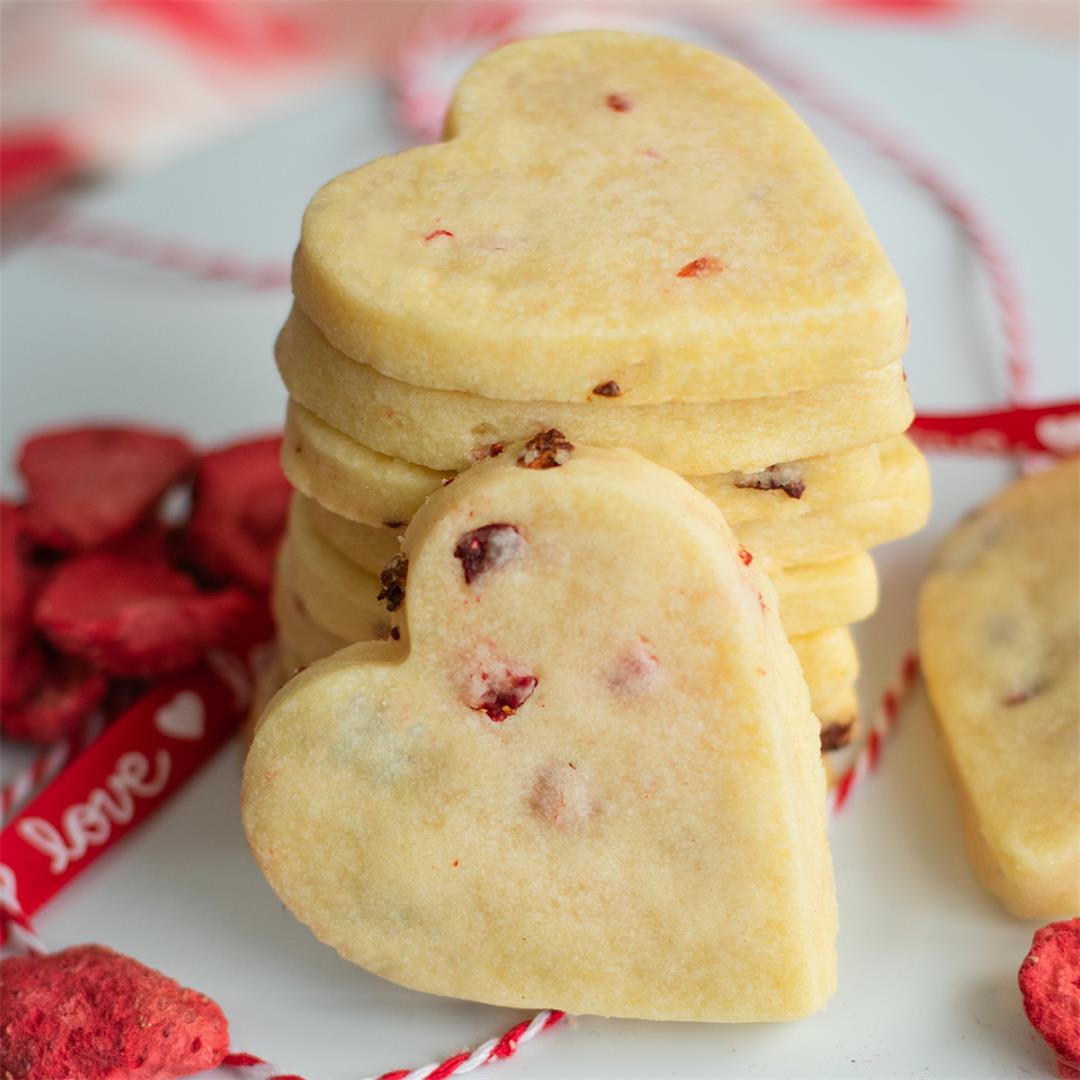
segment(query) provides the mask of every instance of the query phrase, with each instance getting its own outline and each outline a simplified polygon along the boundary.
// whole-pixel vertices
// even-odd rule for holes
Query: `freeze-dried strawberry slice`
[[[108,687],[107,678],[82,660],[54,653],[46,658],[38,646],[31,645],[41,667],[38,679],[30,692],[17,704],[3,709],[2,728],[6,735],[41,743],[51,743],[72,732],[102,702]]]
[[[17,683],[18,659],[24,648],[30,626],[27,583],[25,578],[21,551],[23,520],[21,509],[5,501],[0,503],[0,704],[5,705],[17,700],[19,696],[14,687]]]
[[[1053,1049],[1066,1066],[1080,1069],[1080,917],[1053,923],[1036,931],[1031,949],[1020,966],[1019,981],[1025,1012],[1032,1025]]]
[[[27,526],[33,536],[47,546],[66,551],[87,550],[125,534],[148,517],[168,488],[194,470],[196,458],[190,446],[183,438],[146,429],[102,426],[55,430],[32,438],[24,446],[18,463],[28,488]]]
[[[211,999],[130,958],[98,945],[83,945],[45,956],[22,956],[6,959],[0,966],[0,1001],[5,1024],[0,1032],[0,1075],[7,1077],[71,1078],[75,1080],[170,1080],[217,1067],[226,1056],[229,1040],[227,1021],[219,1006]]]
[[[27,591],[22,551],[25,524],[22,508],[4,500],[0,500],[0,617],[5,634],[27,621]]]
[[[14,647],[5,642],[0,644],[0,709],[5,710],[20,705],[38,685],[44,673],[44,657],[39,644],[33,635],[25,636],[20,646]]]
[[[55,645],[113,675],[147,678],[174,672],[195,663],[207,649],[226,641],[250,617],[257,606],[247,593],[235,588],[213,593],[202,592],[190,578],[171,567],[162,556],[151,554],[154,540],[79,555],[61,566],[35,604],[35,624]]]
[[[203,456],[196,475],[194,509],[186,532],[190,556],[199,567],[217,580],[240,583],[261,593],[269,589],[275,556],[285,528],[291,491],[280,465],[281,437],[273,436],[233,445]]]
[[[0,500],[0,707],[6,708],[18,704],[32,691],[42,675],[43,660],[32,626],[32,600],[44,580],[43,570],[31,562],[26,539],[25,516],[22,508]]]

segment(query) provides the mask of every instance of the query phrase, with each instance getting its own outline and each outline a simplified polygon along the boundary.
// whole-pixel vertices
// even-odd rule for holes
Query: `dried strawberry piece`
[[[498,656],[488,647],[479,651],[474,659],[475,666],[464,673],[462,689],[465,703],[470,709],[484,712],[492,721],[501,722],[510,716],[528,700],[537,684],[537,679],[529,668],[521,664],[504,660]]]
[[[822,753],[828,753],[848,745],[854,732],[855,716],[841,722],[832,722],[822,727],[820,731],[820,748]]]
[[[613,398],[621,396],[622,392],[620,385],[612,379],[595,386],[592,393],[599,396]]]
[[[503,566],[520,555],[525,547],[524,538],[514,525],[502,523],[493,523],[461,535],[453,553],[462,563],[465,582],[470,584],[480,575]]]
[[[584,824],[594,812],[588,792],[588,783],[580,770],[571,762],[550,764],[536,776],[529,798],[529,806],[533,813],[557,829],[567,831],[575,829]]]
[[[30,439],[23,447],[19,462],[28,490],[27,526],[33,536],[46,546],[65,551],[85,550],[119,537],[146,519],[170,487],[194,470],[196,459],[190,445],[180,437],[140,428],[88,427],[51,431]]]
[[[408,572],[408,559],[403,555],[398,555],[393,557],[380,574],[381,590],[377,596],[377,600],[385,602],[388,611],[393,612],[399,609],[405,601],[406,587]]]
[[[574,447],[558,429],[550,429],[538,434],[528,441],[517,460],[518,467],[534,469],[547,469],[559,467],[565,464]]]
[[[25,652],[32,658],[35,654],[28,637],[31,632],[29,584],[23,557],[24,517],[21,508],[6,502],[0,502],[0,705],[6,706],[20,700],[31,687],[34,680],[25,676],[34,664],[27,664]]]
[[[40,667],[35,684],[19,703],[4,709],[2,715],[2,729],[6,735],[41,743],[55,742],[74,731],[104,699],[109,684],[106,677],[82,660],[52,652],[46,657],[40,647],[32,645]]]
[[[226,1056],[229,1041],[228,1024],[219,1006],[213,1000],[138,962],[99,945],[83,945],[48,955],[11,957],[0,964],[0,998],[4,1022],[0,1038],[0,1076],[15,1078],[68,1078],[72,1080],[172,1080],[218,1066]]]
[[[44,658],[32,624],[33,601],[50,573],[48,567],[36,560],[27,535],[25,509],[0,500],[0,709],[16,706],[26,699],[39,683],[43,674]]]
[[[1080,1069],[1080,917],[1050,924],[1036,931],[1031,948],[1020,967],[1018,979],[1025,1012],[1031,1024],[1067,1066]]]
[[[1025,703],[1043,693],[1049,686],[1048,680],[1040,679],[1007,695],[1003,700],[1003,704],[1008,707],[1014,707]]]
[[[686,264],[675,275],[680,278],[692,278],[706,276],[723,271],[723,266],[720,260],[711,256],[702,256]]]
[[[639,636],[622,650],[608,676],[608,684],[616,693],[627,697],[654,692],[662,683],[664,679],[663,667],[653,646],[646,638]]]
[[[18,648],[13,648],[5,642],[0,642],[0,709],[7,710],[23,703],[39,684],[44,674],[44,654],[34,635],[29,635]]]
[[[805,492],[805,482],[796,466],[789,464],[771,465],[761,472],[746,474],[736,474],[735,487],[745,489],[768,490],[781,490],[791,498],[799,500]]]
[[[285,529],[291,490],[280,465],[281,437],[274,436],[239,443],[205,455],[199,464],[194,491],[194,507],[186,532],[190,555],[197,566],[218,581],[242,584],[258,592],[269,590],[277,550]]]
[[[151,678],[180,670],[197,661],[208,649],[225,641],[252,617],[257,606],[247,593],[234,587],[214,594],[201,591],[190,578],[174,569],[154,547],[153,538],[143,538],[136,542],[78,556],[62,565],[35,604],[35,626],[57,647],[111,674],[139,678]]]

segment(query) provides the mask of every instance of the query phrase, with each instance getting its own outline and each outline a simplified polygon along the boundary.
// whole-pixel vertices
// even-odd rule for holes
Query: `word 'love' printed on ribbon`
[[[29,918],[78,874],[164,804],[207,761],[235,731],[247,702],[237,693],[238,679],[220,663],[205,663],[154,688],[121,716],[0,833],[0,879],[17,891],[19,908]]]

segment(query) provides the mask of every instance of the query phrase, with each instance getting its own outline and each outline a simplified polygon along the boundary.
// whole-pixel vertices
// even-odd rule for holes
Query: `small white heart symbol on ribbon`
[[[1072,413],[1063,415],[1045,415],[1039,418],[1035,426],[1035,434],[1044,447],[1060,455],[1065,456],[1080,451],[1080,414]]]
[[[195,741],[201,739],[205,731],[205,710],[202,698],[191,690],[183,690],[170,701],[159,708],[155,714],[154,721],[156,727],[162,734],[178,740]]]

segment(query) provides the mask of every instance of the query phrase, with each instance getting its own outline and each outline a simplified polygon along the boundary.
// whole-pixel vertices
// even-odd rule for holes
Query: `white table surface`
[[[820,1015],[790,1026],[683,1025],[577,1019],[490,1070],[501,1078],[1001,1077],[1049,1075],[1050,1053],[1029,1030],[1019,1003],[1015,973],[1036,926],[1013,919],[975,883],[964,856],[956,803],[922,693],[906,709],[879,772],[831,825],[841,915],[839,992]],[[213,995],[231,1018],[235,1045],[315,1080],[362,1076],[425,1063],[500,1032],[520,1017],[509,1010],[446,1001],[397,988],[344,963],[283,911],[248,856],[237,813],[240,746],[229,747],[155,819],[91,869],[38,919],[39,931],[52,946],[103,941]],[[1037,396],[1060,398],[1077,392],[1077,57],[1064,45],[1010,36],[1001,24],[835,22],[788,14],[765,16],[771,43],[850,94],[932,157],[986,212],[1013,257],[1031,320]],[[13,490],[12,453],[25,433],[43,424],[111,416],[174,425],[207,442],[280,425],[285,399],[270,357],[270,343],[288,308],[289,295],[192,281],[68,249],[27,246],[2,262],[2,442],[6,489]],[[306,198],[330,175],[404,144],[389,118],[384,87],[355,81],[168,169],[73,200],[75,210],[261,258],[288,259]],[[847,136],[806,112],[852,182],[909,291],[912,333],[907,369],[917,407],[975,409],[1001,399],[1001,343],[969,250],[929,199]],[[944,529],[1009,475],[1002,463],[936,456],[934,519],[922,535],[881,549],[882,610],[860,629],[864,701],[874,701],[913,637],[913,593],[929,553]],[[4,774],[28,758],[7,747]]]

